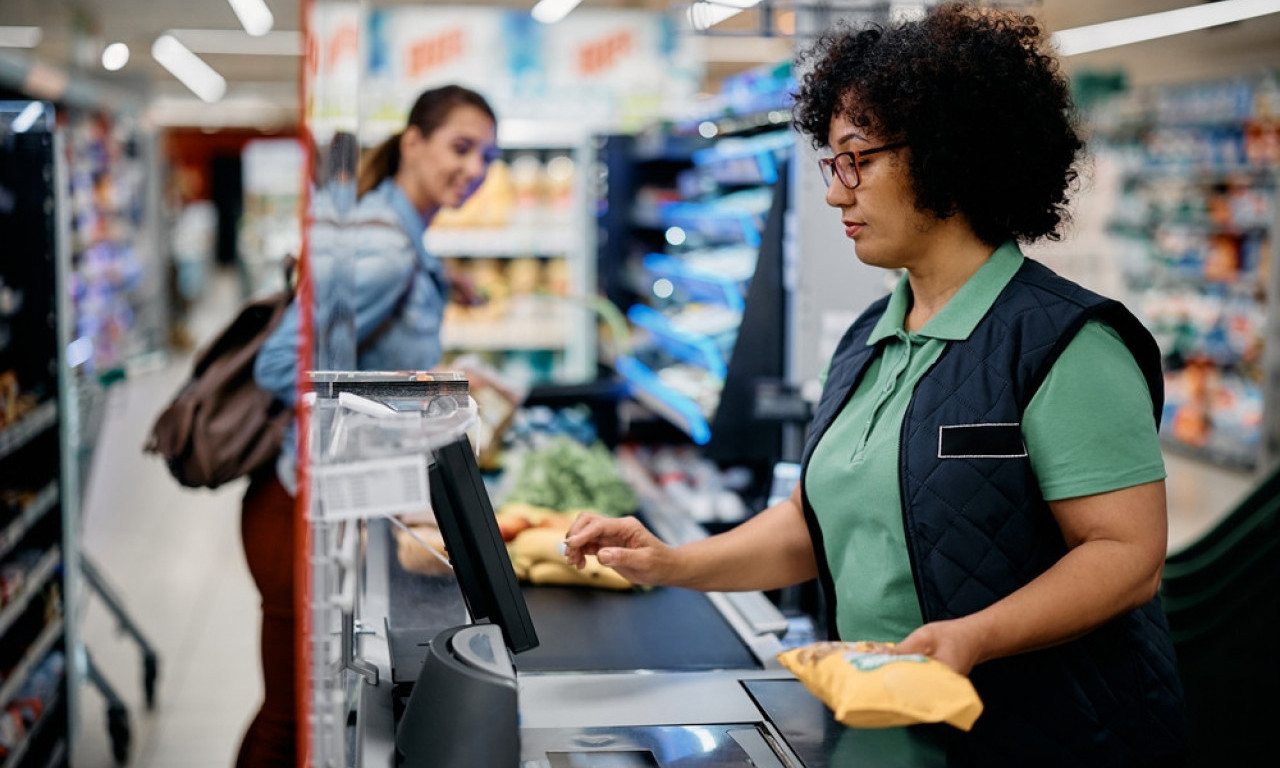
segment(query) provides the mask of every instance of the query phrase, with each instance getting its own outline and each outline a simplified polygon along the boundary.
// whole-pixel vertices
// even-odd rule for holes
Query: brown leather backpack
[[[232,322],[196,357],[190,378],[154,423],[145,450],[163,456],[173,477],[184,486],[213,488],[249,474],[273,460],[278,454],[294,411],[257,385],[253,376],[254,361],[262,345],[281,320],[291,301],[291,292],[283,291],[246,304]]]

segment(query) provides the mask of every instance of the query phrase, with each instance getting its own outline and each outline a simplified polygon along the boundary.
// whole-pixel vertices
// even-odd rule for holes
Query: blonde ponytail
[[[357,199],[378,186],[386,179],[395,175],[399,169],[400,159],[400,143],[403,130],[388,138],[361,158],[357,173]]]

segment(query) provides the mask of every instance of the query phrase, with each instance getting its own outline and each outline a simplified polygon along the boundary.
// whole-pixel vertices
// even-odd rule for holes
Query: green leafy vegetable
[[[638,503],[631,487],[618,474],[612,454],[600,442],[588,447],[568,437],[559,436],[552,439],[546,446],[525,455],[514,486],[506,499],[561,511],[588,509],[610,516],[621,516],[634,512]]]

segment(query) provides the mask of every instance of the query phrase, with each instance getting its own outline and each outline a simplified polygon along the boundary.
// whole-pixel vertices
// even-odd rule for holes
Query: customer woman
[[[368,156],[358,172],[358,202],[340,229],[317,214],[311,229],[316,328],[340,328],[341,304],[354,319],[355,366],[362,370],[419,370],[433,368],[441,359],[440,324],[451,286],[441,262],[425,250],[422,235],[440,208],[460,206],[478,187],[496,153],[496,117],[481,95],[456,85],[425,91],[412,106],[406,129],[385,141]],[[290,767],[296,762],[294,563],[295,487],[294,435],[291,431],[278,463],[253,477],[243,503],[242,532],[246,557],[263,601],[261,645],[265,698],[242,743],[236,768]],[[299,320],[296,302],[259,354],[254,368],[257,382],[291,408],[296,401]],[[349,270],[339,268],[343,248],[350,254]],[[337,345],[336,336],[325,341]]]
[[[849,328],[830,361],[803,458],[803,475],[790,497],[729,532],[672,549],[633,521],[580,516],[567,537],[568,558],[579,567],[590,553],[635,582],[718,591],[772,589],[818,577],[829,600],[829,625],[839,639],[897,642],[896,652],[925,654],[970,677],[986,706],[971,733],[934,725],[896,732],[892,765],[995,766],[1140,766],[1177,764],[1185,743],[1180,687],[1168,630],[1156,593],[1166,549],[1165,473],[1156,433],[1163,395],[1158,352],[1151,337],[1123,306],[1082,289],[1022,255],[1017,243],[1057,237],[1082,144],[1071,124],[1068,87],[1034,18],[949,4],[909,23],[829,31],[811,50],[793,114],[800,130],[832,155],[821,160],[827,198],[861,262],[906,272],[890,296],[876,302]]]

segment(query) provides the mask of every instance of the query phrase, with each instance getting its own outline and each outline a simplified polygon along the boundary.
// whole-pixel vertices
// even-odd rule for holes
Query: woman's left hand
[[[934,621],[919,627],[888,652],[895,654],[920,654],[944,663],[959,674],[968,676],[974,665],[981,661],[981,647],[980,636],[972,629],[971,622],[964,619]]]

